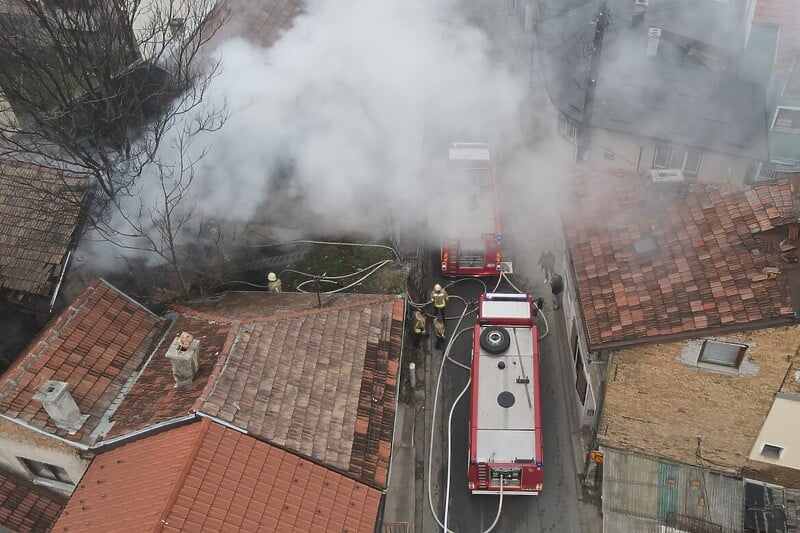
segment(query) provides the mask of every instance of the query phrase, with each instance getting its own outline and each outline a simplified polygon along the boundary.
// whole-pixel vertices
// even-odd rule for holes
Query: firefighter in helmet
[[[273,271],[268,274],[268,292],[273,292],[280,293],[282,290],[282,286],[281,281]]]
[[[430,302],[435,306],[435,313],[441,317],[443,323],[445,320],[445,310],[449,297],[445,289],[438,283],[436,283],[431,293]]]
[[[413,319],[414,347],[419,348],[421,344],[421,340],[424,335],[426,335],[427,318],[422,312],[417,309],[413,312],[414,321]]]

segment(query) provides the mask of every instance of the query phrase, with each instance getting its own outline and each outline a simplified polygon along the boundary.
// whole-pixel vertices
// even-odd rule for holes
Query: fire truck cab
[[[487,293],[480,297],[478,319],[473,331],[472,379],[468,471],[468,485],[473,494],[498,494],[501,490],[508,495],[537,495],[543,488],[543,446],[541,423],[538,328],[535,323],[532,296],[521,294]]]

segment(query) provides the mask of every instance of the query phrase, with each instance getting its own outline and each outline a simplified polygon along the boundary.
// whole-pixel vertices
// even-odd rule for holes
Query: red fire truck
[[[523,294],[488,293],[481,296],[479,303],[478,320],[474,327],[468,473],[468,485],[473,494],[498,494],[500,490],[509,495],[536,495],[543,489],[543,449],[541,417],[538,328],[534,322],[532,297]]]
[[[443,207],[447,212],[441,223],[445,225],[441,248],[441,273],[446,276],[489,276],[499,274],[502,260],[502,235],[498,207],[496,173],[488,145],[481,143],[452,143],[449,152],[446,187],[453,192],[454,203]]]

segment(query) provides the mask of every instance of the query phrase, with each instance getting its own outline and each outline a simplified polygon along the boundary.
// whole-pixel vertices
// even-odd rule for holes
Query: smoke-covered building
[[[757,179],[767,180],[800,173],[800,3],[781,0],[757,0],[753,20],[748,32],[747,47],[741,72],[767,89],[767,104],[769,159],[761,165]]]
[[[753,0],[733,0],[729,2],[686,2],[678,0],[574,0],[566,3],[547,0],[537,3],[537,31],[548,94],[559,114],[559,134],[575,146],[575,159],[589,161],[596,166],[621,167],[633,170],[666,169],[680,171],[686,178],[707,181],[741,183],[752,179],[767,156],[765,96],[763,86],[738,76],[748,22],[752,16]]]

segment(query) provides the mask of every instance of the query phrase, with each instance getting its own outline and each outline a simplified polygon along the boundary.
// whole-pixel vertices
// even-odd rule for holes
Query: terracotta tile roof
[[[124,398],[111,419],[114,425],[106,437],[115,437],[172,419],[178,418],[192,413],[207,387],[219,373],[218,363],[224,363],[224,355],[229,351],[233,328],[232,324],[200,320],[180,314],[171,326],[160,345],[147,362],[130,391]],[[179,387],[175,387],[171,364],[165,355],[174,338],[185,331],[189,332],[200,341],[199,370],[191,384]]]
[[[777,253],[759,252],[758,235],[795,220],[790,185],[785,181],[746,190],[726,190],[717,186],[692,185],[682,200],[675,192],[660,199],[648,177],[636,176],[626,172],[581,168],[574,180],[564,223],[569,251],[577,281],[577,288],[592,348],[615,342],[637,342],[665,335],[682,334],[718,327],[751,324],[761,321],[789,321],[794,313],[786,275],[783,271],[774,279],[764,279],[763,267],[784,267]]]
[[[295,294],[233,293],[218,301],[179,310],[219,321],[226,316],[242,319],[224,369],[201,411],[244,429],[250,434],[345,472],[366,483],[382,488],[386,486],[393,430],[404,305],[402,299],[392,296],[341,295],[325,300],[325,307],[318,309],[316,295]]]
[[[754,17],[754,21],[758,23],[780,26],[780,34],[776,60],[776,72],[780,74],[786,73],[791,69],[793,60],[797,53],[795,49],[800,43],[800,3],[795,0],[757,0]]]
[[[10,531],[27,532],[41,532],[50,530],[66,503],[64,498],[0,470],[0,525]]]
[[[282,32],[291,27],[295,17],[302,13],[305,2],[298,0],[227,0],[225,5],[229,8],[230,19],[219,31],[215,38],[216,43],[234,37],[242,37],[253,43],[268,47],[278,40]]]
[[[205,419],[199,422],[144,438],[98,456],[87,471],[53,531],[147,531],[162,527],[166,530],[261,531],[330,531],[371,532],[375,529],[381,497],[379,491],[276,447]]]
[[[0,290],[9,290],[39,296],[49,296],[62,271],[67,252],[72,246],[79,224],[84,194],[82,187],[84,181],[79,177],[57,173],[37,166],[0,160]]]
[[[744,360],[738,373],[699,368],[695,362],[702,344],[701,340],[650,344],[620,350],[613,355],[608,368],[604,402],[598,428],[598,440],[601,445],[692,465],[697,464],[697,435],[701,436],[701,457],[717,471],[739,473],[745,465],[778,390],[800,346],[800,326],[783,326],[713,337],[719,341],[748,344]]]
[[[103,280],[98,280],[47,326],[19,357],[17,362],[0,379],[0,412],[49,433],[86,444],[92,444],[95,439],[91,434],[125,383],[149,353],[162,325],[163,321]],[[79,431],[74,435],[56,427],[40,403],[32,398],[46,380],[67,382],[71,393],[82,413],[91,415]]]

